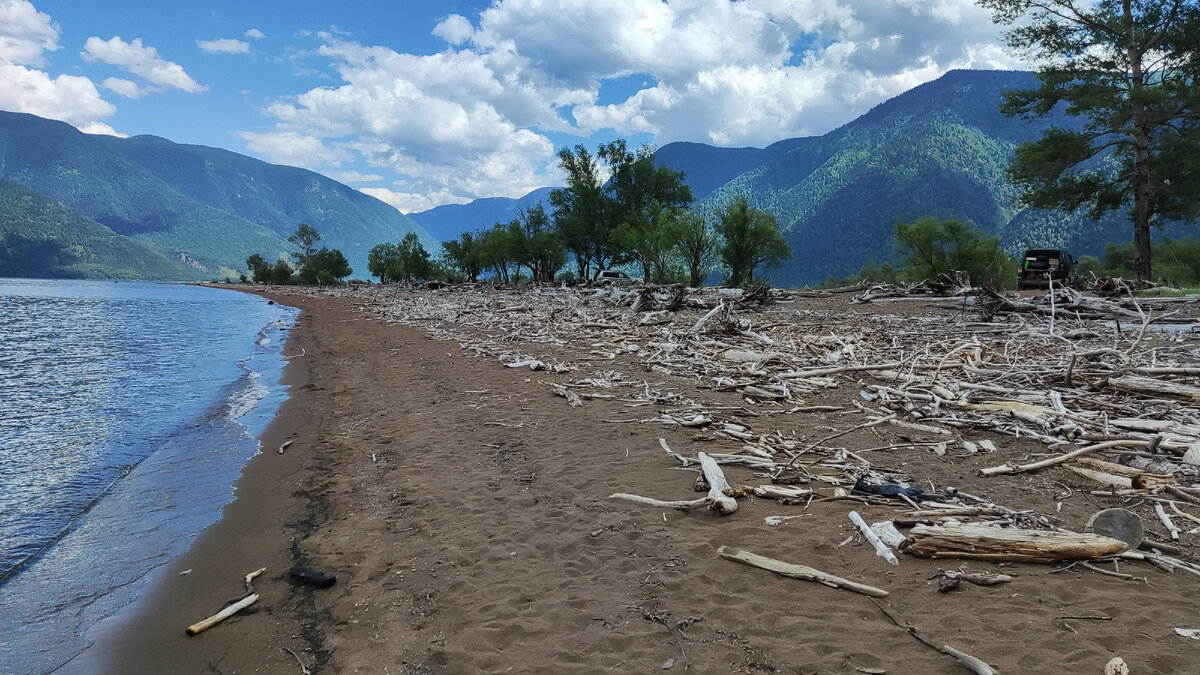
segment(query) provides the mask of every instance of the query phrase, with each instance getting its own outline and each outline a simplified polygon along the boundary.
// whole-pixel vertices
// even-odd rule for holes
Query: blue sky
[[[409,212],[489,196],[515,197],[559,181],[554,154],[560,147],[582,143],[590,148],[617,136],[656,147],[680,139],[727,146],[762,146],[781,139],[827,132],[891,97],[954,68],[1020,68],[1000,46],[997,29],[971,0],[651,0],[519,0],[418,2],[402,0],[164,2],[160,1],[0,0],[0,108],[61,119],[91,133],[154,134],[179,142],[210,145],[319,171]]]

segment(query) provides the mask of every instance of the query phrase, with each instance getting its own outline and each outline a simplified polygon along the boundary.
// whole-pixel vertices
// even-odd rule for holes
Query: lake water
[[[251,295],[218,289],[170,284],[0,279],[0,674],[49,673],[86,648],[88,629],[134,600],[157,568],[177,557],[233,497],[232,485],[247,460],[258,451],[257,438],[286,394],[279,382],[284,362],[281,348],[296,311]]]

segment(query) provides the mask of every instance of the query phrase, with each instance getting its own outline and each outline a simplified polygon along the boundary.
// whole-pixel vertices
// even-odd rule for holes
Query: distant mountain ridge
[[[358,275],[365,277],[367,251],[377,243],[398,241],[408,232],[416,232],[428,248],[437,244],[420,226],[389,205],[314,172],[271,164],[221,149],[179,144],[152,136],[124,138],[83,134],[67,124],[20,113],[0,112],[0,178],[18,183],[111,230],[190,268],[181,278],[225,276],[243,269],[246,256],[257,252],[272,260],[295,249],[285,238],[302,222],[315,227],[323,235],[320,244],[341,249]],[[88,268],[87,276],[121,276],[130,271],[106,273],[103,263]],[[0,235],[13,227],[12,216],[0,210]]]
[[[1128,242],[1133,231],[1124,213],[1111,213],[1096,222],[1085,216],[1023,208],[1016,189],[1004,173],[1017,144],[1037,139],[1051,125],[1072,127],[1080,122],[1061,114],[1031,121],[1003,116],[999,108],[1004,90],[1036,87],[1036,76],[1030,72],[955,70],[882,103],[856,119],[821,136],[787,139],[763,148],[726,148],[687,142],[670,143],[655,151],[657,162],[683,172],[700,209],[710,215],[730,199],[745,195],[752,205],[776,215],[794,254],[780,269],[757,271],[780,285],[817,284],[832,276],[852,275],[868,262],[894,260],[894,223],[927,216],[967,218],[1000,240],[1013,255],[1028,247],[1068,248],[1076,255],[1102,255],[1106,242]],[[490,226],[491,222],[509,219],[493,206],[510,207],[512,201],[478,200],[470,204],[411,215],[439,233]],[[1162,232],[1175,237],[1189,232],[1179,226],[1169,226]]]
[[[552,187],[544,187],[533,191],[519,198],[505,198],[501,197],[477,199],[466,204],[448,204],[424,211],[407,214],[409,218],[421,225],[434,237],[441,241],[457,239],[462,233],[490,229],[493,224],[498,222],[506,224],[519,216],[522,209],[531,208],[542,202],[547,212],[550,213],[549,195]]]

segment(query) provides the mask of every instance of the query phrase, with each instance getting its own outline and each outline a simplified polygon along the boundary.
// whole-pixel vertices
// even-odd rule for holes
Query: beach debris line
[[[247,595],[231,603],[215,614],[201,621],[187,627],[186,632],[187,636],[194,636],[209,629],[228,618],[249,607],[259,600],[259,595],[253,592],[252,581],[265,572],[267,568],[263,567],[248,574],[244,578]]]

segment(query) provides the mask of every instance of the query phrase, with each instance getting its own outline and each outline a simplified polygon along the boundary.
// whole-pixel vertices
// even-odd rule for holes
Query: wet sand
[[[263,437],[264,452],[249,464],[221,521],[203,533],[192,548],[68,672],[151,673],[330,673],[623,672],[936,673],[965,673],[955,661],[918,642],[883,615],[880,605],[932,642],[973,654],[1003,672],[1099,673],[1112,656],[1122,656],[1136,673],[1196,672],[1197,643],[1174,635],[1173,626],[1195,627],[1200,580],[1140,566],[1122,570],[1148,578],[1151,585],[1043,565],[969,563],[965,569],[1017,575],[1012,584],[939,593],[932,574],[963,563],[904,558],[893,568],[851,536],[847,512],[856,508],[870,522],[891,517],[895,508],[831,501],[787,508],[769,500],[742,500],[734,516],[668,511],[607,499],[614,491],[691,500],[694,474],[674,468],[657,443],[660,436],[684,456],[715,449],[689,431],[633,422],[654,412],[606,400],[571,408],[545,384],[557,376],[507,368],[416,330],[366,319],[345,301],[291,295],[284,288],[269,296],[303,310],[284,350],[292,358],[284,374],[292,393]],[[968,464],[914,451],[887,458],[913,474],[1052,513],[1057,473],[1031,476],[1026,484],[980,480]],[[742,566],[715,555],[722,544],[813,567],[892,591],[877,604],[863,596]],[[269,571],[254,583],[262,598],[253,608],[194,638],[183,629],[245,593],[241,576],[264,565]],[[284,573],[296,563],[338,575],[337,585],[323,591],[291,584]],[[833,428],[844,423],[834,416],[776,417],[781,427]],[[1061,517],[1078,528],[1094,506],[1079,497],[1067,503]],[[732,483],[760,483],[747,468],[729,467]],[[763,525],[765,515],[808,514],[775,528]],[[865,432],[846,447],[878,441]],[[294,442],[282,456],[276,450],[286,439]],[[1019,457],[1036,446],[1015,444]]]

